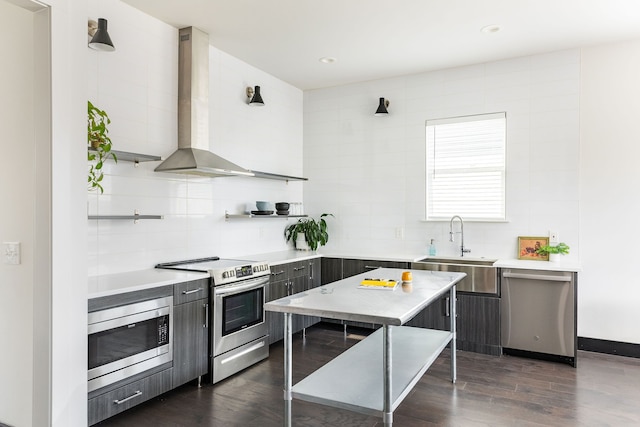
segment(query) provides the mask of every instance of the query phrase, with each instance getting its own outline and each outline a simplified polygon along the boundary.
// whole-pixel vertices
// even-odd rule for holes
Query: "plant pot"
[[[296,236],[295,246],[297,250],[303,250],[308,251],[311,249],[310,248],[306,240],[304,233],[297,233]]]
[[[560,254],[549,254],[549,261],[552,262],[559,262],[560,260]]]

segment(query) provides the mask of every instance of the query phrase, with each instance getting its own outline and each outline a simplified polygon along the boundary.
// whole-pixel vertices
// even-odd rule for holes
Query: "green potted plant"
[[[104,190],[101,184],[103,177],[102,166],[107,159],[112,158],[117,164],[117,157],[112,151],[112,143],[108,133],[108,126],[111,122],[106,112],[96,107],[88,100],[88,143],[89,147],[88,154],[89,169],[88,172],[88,186],[90,190],[99,190],[101,194]]]
[[[570,247],[566,244],[561,242],[556,245],[544,245],[540,247],[535,251],[542,256],[549,255],[549,261],[557,261],[559,255],[565,255],[569,253]]]
[[[301,218],[296,222],[286,227],[284,234],[287,242],[292,240],[295,248],[299,250],[316,250],[320,246],[325,245],[328,241],[329,236],[327,230],[327,224],[324,217],[334,215],[323,213],[317,221],[311,217],[305,218]]]

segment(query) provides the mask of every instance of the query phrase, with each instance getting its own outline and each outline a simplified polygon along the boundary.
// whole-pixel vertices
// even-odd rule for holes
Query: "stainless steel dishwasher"
[[[577,336],[576,331],[576,278],[573,272],[512,269],[502,269],[501,278],[501,339],[504,354],[560,361],[576,367]]]

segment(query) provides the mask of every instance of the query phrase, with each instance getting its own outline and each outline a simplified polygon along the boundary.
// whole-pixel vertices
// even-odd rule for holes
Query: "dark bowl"
[[[281,211],[285,211],[289,210],[289,208],[290,204],[286,202],[277,202],[275,205],[276,210]]]

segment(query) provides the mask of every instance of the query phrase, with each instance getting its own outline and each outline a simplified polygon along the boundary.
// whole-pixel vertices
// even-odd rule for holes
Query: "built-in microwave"
[[[173,297],[169,296],[88,313],[88,392],[92,391],[171,361],[173,357],[172,345]]]

